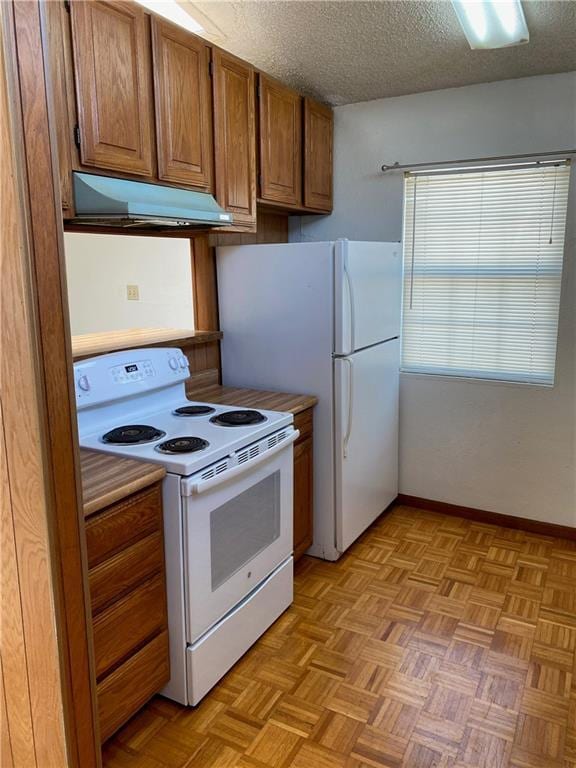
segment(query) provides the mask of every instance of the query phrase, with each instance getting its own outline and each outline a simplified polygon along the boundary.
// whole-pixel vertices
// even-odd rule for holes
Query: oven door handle
[[[212,489],[217,486],[224,484],[251,469],[266,461],[295,442],[300,435],[300,431],[296,429],[283,440],[273,447],[255,457],[220,474],[206,480],[201,480],[191,485],[189,490],[193,494],[200,494]]]

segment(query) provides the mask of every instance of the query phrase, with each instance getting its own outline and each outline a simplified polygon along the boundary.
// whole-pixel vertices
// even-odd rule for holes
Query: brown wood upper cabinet
[[[218,202],[227,210],[233,212],[235,224],[252,228],[256,227],[256,167],[254,70],[250,65],[220,49],[213,49],[213,76],[215,140],[216,190]]]
[[[305,97],[304,102],[304,206],[325,211],[332,211],[333,124],[333,113],[330,107]]]
[[[73,132],[76,121],[76,108],[74,94],[73,69],[71,62],[70,29],[70,18],[63,3],[51,2],[45,5],[47,24],[46,30],[52,77],[52,97],[58,126],[56,134],[60,167],[60,181],[61,203],[65,215],[73,216],[72,163]]]
[[[80,160],[85,165],[150,177],[153,172],[152,145],[152,95],[148,19],[142,8],[130,2],[95,0],[88,2],[77,0],[71,3],[72,36],[80,143]]]
[[[152,16],[152,41],[154,72],[158,164],[158,177],[162,180],[191,186],[211,191],[213,172],[212,109],[209,65],[210,61],[210,49],[201,39],[174,25]]]
[[[302,97],[294,91],[263,74],[259,74],[259,118],[260,197],[271,203],[300,206],[302,202]]]
[[[332,109],[300,94],[263,73],[258,73],[258,96],[255,87],[256,73],[252,66],[195,35],[148,12],[131,0],[70,0],[71,24],[63,5],[48,14],[48,35],[59,146],[62,200],[65,217],[73,217],[72,171],[81,169],[217,193],[218,202],[234,215],[235,230],[256,232],[256,203],[288,213],[323,213],[332,210]]]

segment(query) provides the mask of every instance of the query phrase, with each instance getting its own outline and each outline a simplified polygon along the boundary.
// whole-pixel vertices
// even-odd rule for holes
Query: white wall
[[[65,233],[65,252],[72,335],[139,328],[165,328],[194,329],[190,240],[185,238],[168,238],[76,233]],[[139,301],[127,300],[127,287],[130,283],[139,287]]]
[[[400,489],[403,493],[506,514],[576,526],[576,363],[575,359],[576,291],[576,182],[574,169],[569,204],[567,243],[563,278],[556,376],[554,388],[452,380],[440,377],[405,375],[401,376],[400,453]],[[343,238],[373,240],[397,240],[401,239],[403,183],[401,173],[383,175],[378,171],[383,162],[411,163],[552,151],[576,148],[576,72],[459,88],[344,106],[335,109],[335,202],[333,215],[296,220],[291,229],[291,240]]]

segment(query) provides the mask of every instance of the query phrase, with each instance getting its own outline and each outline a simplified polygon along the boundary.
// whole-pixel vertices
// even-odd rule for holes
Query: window
[[[542,165],[406,175],[405,186],[404,241],[404,278],[402,371],[544,384],[553,385],[570,166],[564,163]]]
[[[67,232],[64,236],[71,332],[73,336],[116,333],[137,329],[193,330],[194,326],[193,282],[190,239],[177,237],[171,238],[128,235],[93,234],[82,232]]]

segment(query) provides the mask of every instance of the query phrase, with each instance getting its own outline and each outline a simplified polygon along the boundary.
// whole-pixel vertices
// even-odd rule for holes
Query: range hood
[[[73,182],[75,217],[73,223],[95,226],[111,226],[127,228],[170,228],[228,226],[233,223],[233,215],[220,207],[211,194],[172,187],[103,176],[73,172]]]

